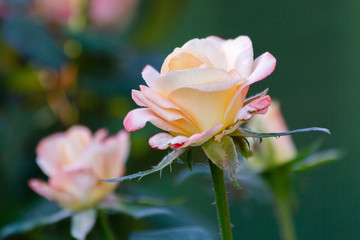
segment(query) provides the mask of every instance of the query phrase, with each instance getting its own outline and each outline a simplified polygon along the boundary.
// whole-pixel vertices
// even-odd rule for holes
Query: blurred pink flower
[[[184,44],[181,48],[177,48],[165,59],[160,73],[150,66],[146,66],[142,73],[144,79],[148,86],[140,86],[140,91],[133,90],[132,97],[136,104],[142,107],[129,112],[124,121],[125,130],[133,131],[143,128],[146,122],[150,122],[157,127],[170,133],[158,133],[148,141],[152,147],[157,149],[176,148],[184,148],[190,146],[199,146],[221,132],[221,136],[232,133],[242,123],[248,120],[255,114],[265,114],[271,101],[268,95],[262,94],[248,100],[245,99],[250,85],[267,77],[275,68],[276,60],[271,54],[266,52],[254,60],[251,40],[246,36],[240,36],[235,39],[226,40],[212,36],[204,39],[193,39]]]
[[[140,0],[91,0],[89,7],[89,17],[94,25],[98,27],[119,27],[117,28],[125,27],[134,14]]]
[[[35,14],[43,18],[48,21],[53,22],[60,24],[67,24],[70,20],[70,19],[80,12],[80,1],[78,0],[34,0],[33,5],[34,3],[34,10]]]
[[[36,150],[37,156],[37,163],[42,170],[49,178],[48,183],[38,179],[31,179],[28,184],[33,190],[44,197],[57,203],[61,206],[72,211],[77,211],[93,207],[101,201],[117,187],[119,183],[112,183],[100,181],[101,179],[116,178],[123,176],[125,172],[125,165],[129,152],[129,135],[124,131],[120,131],[117,135],[106,138],[107,132],[103,129],[99,130],[92,136],[91,132],[88,128],[81,126],[74,126],[65,132],[54,134],[41,140]]]
[[[72,26],[79,18],[79,14],[83,14],[83,8],[87,8],[87,18],[91,24],[97,27],[115,27],[119,28],[124,27],[133,15],[138,5],[139,0],[86,0],[85,4],[83,0],[34,0],[34,7],[33,7],[35,15],[53,23]]]
[[[295,158],[297,154],[297,151],[291,136],[282,136],[278,138],[264,138],[261,144],[257,141],[253,143],[253,148],[254,156],[248,159],[249,164],[254,168],[258,170],[264,170],[271,167],[285,163]],[[288,131],[288,129],[281,112],[279,103],[275,101],[271,105],[267,114],[262,116],[256,116],[248,122],[248,125],[252,130],[260,132],[284,132]]]

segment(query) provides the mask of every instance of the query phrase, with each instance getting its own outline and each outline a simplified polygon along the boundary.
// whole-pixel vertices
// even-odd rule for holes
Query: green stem
[[[266,177],[271,187],[273,193],[275,204],[275,208],[278,222],[281,234],[283,240],[296,240],[296,233],[292,213],[291,184],[289,174],[287,170],[279,169],[268,173]]]
[[[116,239],[112,230],[110,226],[107,214],[100,210],[98,213],[99,218],[100,222],[104,235],[104,239],[107,240],[114,240]]]
[[[221,235],[221,239],[224,240],[232,240],[232,235],[229,210],[225,185],[224,172],[218,167],[210,160],[209,159],[210,170],[211,168],[212,181],[213,181],[215,197],[217,213]]]

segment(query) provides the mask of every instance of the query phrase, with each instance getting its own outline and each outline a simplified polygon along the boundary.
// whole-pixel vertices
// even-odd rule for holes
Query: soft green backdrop
[[[295,219],[299,239],[315,240],[322,239],[360,239],[360,206],[360,169],[358,139],[360,132],[358,125],[360,119],[359,82],[360,66],[360,2],[355,0],[343,1],[264,1],[192,0],[181,1],[156,0],[142,2],[134,24],[125,35],[109,37],[119,48],[92,53],[79,62],[83,67],[80,76],[83,82],[81,88],[86,89],[79,98],[80,114],[79,123],[88,125],[94,130],[101,127],[108,127],[113,134],[122,127],[122,119],[125,113],[135,105],[125,99],[130,97],[130,88],[141,84],[141,68],[148,63],[160,68],[162,59],[176,47],[193,38],[215,35],[225,38],[234,38],[240,35],[248,35],[253,41],[255,57],[268,50],[277,58],[277,66],[275,72],[263,81],[252,86],[250,93],[255,93],[269,87],[271,98],[281,100],[282,110],[290,129],[317,126],[329,128],[332,133],[331,137],[316,133],[301,134],[294,137],[300,150],[319,138],[324,140],[323,149],[334,147],[344,150],[346,154],[340,161],[315,169],[310,172],[295,176],[295,191],[298,197]],[[0,191],[0,226],[20,218],[25,210],[37,202],[41,198],[29,190],[25,182],[32,177],[44,177],[34,163],[34,149],[39,139],[55,131],[66,129],[54,120],[44,121],[38,106],[42,100],[38,93],[22,91],[12,85],[16,69],[9,73],[14,60],[13,53],[8,53],[13,37],[4,42],[0,42],[1,55],[7,56],[0,61],[1,98],[0,111],[0,180],[2,184]],[[139,224],[127,217],[114,217],[113,226],[122,225],[124,221],[138,229],[143,229],[186,224],[203,226],[216,237],[217,231],[215,208],[211,204],[213,198],[209,178],[200,176],[192,177],[180,186],[173,184],[177,171],[186,167],[176,166],[175,173],[164,172],[161,180],[156,176],[147,177],[138,183],[123,183],[124,191],[146,193],[153,196],[184,197],[188,201],[176,215],[181,220],[174,220],[168,217]],[[230,207],[235,239],[279,239],[277,227],[270,201],[264,196],[259,200],[247,197],[246,191],[240,193],[230,187]],[[129,173],[148,168],[157,162],[166,152],[152,150],[147,145],[147,138],[158,130],[150,127],[132,135],[133,151],[127,167]],[[37,239],[44,234],[55,234],[57,230],[51,227],[16,239]],[[102,64],[100,72],[89,70],[90,66],[98,66]],[[111,45],[95,39],[96,46]],[[19,62],[23,69],[29,59],[25,58]],[[55,227],[67,229],[68,222]],[[204,162],[205,156],[196,154],[200,161]],[[119,227],[118,232],[124,231],[127,235],[129,231]],[[1,36],[6,35],[3,22]],[[24,30],[20,28],[12,30],[18,33]],[[99,55],[104,56],[105,61],[99,60]],[[80,105],[89,100],[91,104]],[[66,229],[64,236],[68,237]]]

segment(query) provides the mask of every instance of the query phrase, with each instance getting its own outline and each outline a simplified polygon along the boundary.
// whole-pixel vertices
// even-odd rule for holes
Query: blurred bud
[[[34,4],[33,11],[35,15],[47,21],[60,25],[67,25],[71,27],[78,24],[76,21],[82,21],[85,19],[89,21],[89,23],[96,27],[102,28],[113,27],[121,28],[125,26],[134,14],[140,0],[65,0],[34,0]]]
[[[75,16],[80,13],[81,1],[77,0],[34,0],[33,4],[34,4],[33,11],[34,9],[34,14],[42,18],[47,21],[58,24],[66,24]]]
[[[75,126],[63,133],[57,133],[43,139],[38,145],[36,150],[37,156],[37,163],[42,170],[49,178],[48,183],[38,179],[31,179],[28,184],[33,190],[44,197],[57,203],[61,206],[72,211],[77,211],[93,207],[101,201],[117,187],[120,182],[114,183],[104,182],[100,179],[118,178],[124,175],[125,171],[125,163],[129,153],[129,135],[124,131],[120,131],[117,135],[106,138],[107,132],[103,129],[99,130],[93,136],[89,129],[83,126]]]
[[[252,147],[254,156],[248,159],[248,162],[251,167],[259,171],[285,163],[291,160],[296,157],[297,153],[296,149],[291,136],[282,136],[278,138],[264,138],[262,142],[256,140],[252,143]],[[273,101],[266,115],[257,115],[251,119],[248,123],[248,127],[255,131],[260,132],[282,132],[289,131],[284,120],[281,112],[279,102]]]
[[[138,0],[91,0],[89,7],[89,18],[94,26],[101,28],[114,27],[118,28],[122,28],[126,26],[131,19],[134,14],[139,2]]]

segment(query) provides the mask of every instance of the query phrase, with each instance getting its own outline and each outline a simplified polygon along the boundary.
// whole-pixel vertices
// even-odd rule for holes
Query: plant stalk
[[[102,229],[104,235],[104,239],[107,240],[114,240],[116,239],[114,234],[110,226],[109,222],[108,217],[104,212],[100,210],[98,213],[99,218]]]
[[[232,240],[232,233],[230,219],[229,209],[228,205],[226,189],[225,184],[224,174],[223,170],[218,167],[210,160],[209,159],[209,163],[211,171],[212,179],[214,187],[215,199],[215,204],[216,206],[219,225],[222,240]]]
[[[271,188],[273,194],[276,214],[280,232],[283,240],[296,240],[296,232],[293,220],[292,209],[291,184],[291,183],[288,171],[283,169],[279,169],[268,173],[266,177]]]

